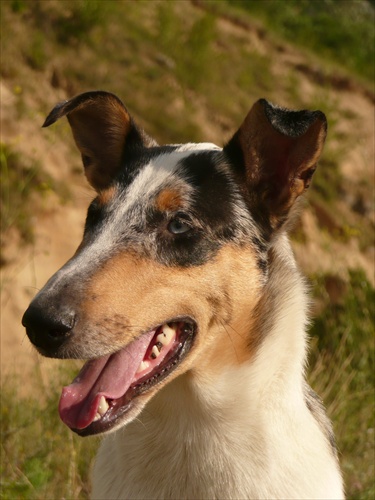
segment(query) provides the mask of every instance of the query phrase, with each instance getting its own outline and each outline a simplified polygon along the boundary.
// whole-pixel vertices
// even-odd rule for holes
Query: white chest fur
[[[272,398],[260,393],[249,381],[249,366],[227,371],[213,386],[209,382],[201,395],[195,391],[195,383],[188,374],[177,379],[162,390],[149,404],[138,418],[123,429],[106,437],[100,449],[93,475],[94,484],[93,497],[97,499],[112,498],[141,499],[190,499],[291,498],[343,498],[340,474],[336,462],[322,433],[303,401],[302,390],[300,396],[289,397],[286,390],[283,397]]]

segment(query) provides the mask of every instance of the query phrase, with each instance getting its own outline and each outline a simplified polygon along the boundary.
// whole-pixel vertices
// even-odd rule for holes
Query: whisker
[[[243,335],[239,332],[231,325],[228,324],[227,326],[236,334],[243,339],[246,339],[246,335]],[[224,328],[224,323],[223,326]]]
[[[23,289],[27,290],[26,289],[36,290],[35,291],[39,292],[41,289],[38,287],[37,287],[30,285],[25,285],[24,284]]]
[[[235,354],[238,362],[240,362],[240,360],[237,351],[230,334],[229,333],[224,322],[221,319],[220,322],[222,325],[229,338],[233,348]]]

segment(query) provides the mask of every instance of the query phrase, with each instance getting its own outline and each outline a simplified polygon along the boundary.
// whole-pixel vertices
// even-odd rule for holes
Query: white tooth
[[[139,366],[137,372],[138,373],[142,372],[143,371],[148,368],[150,363],[147,361],[142,361]]]
[[[157,346],[155,344],[152,349],[152,354],[155,356],[151,356],[155,358],[154,359],[158,357],[160,353],[160,352]]]
[[[162,333],[157,336],[156,339],[156,340],[164,345],[168,345],[174,336],[175,334],[175,330],[171,328],[167,325],[165,325],[164,324]]]
[[[101,396],[100,402],[99,403],[98,410],[97,410],[99,415],[103,416],[107,411],[109,407],[109,405],[104,396]]]
[[[98,413],[97,412],[93,420],[94,422],[99,420],[100,418],[101,420],[101,415]]]

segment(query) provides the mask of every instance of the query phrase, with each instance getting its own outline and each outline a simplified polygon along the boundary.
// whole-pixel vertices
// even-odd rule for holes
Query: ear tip
[[[285,113],[289,114],[290,113],[294,114],[299,113],[297,114],[305,113],[306,115],[310,115],[320,119],[322,122],[326,122],[326,116],[322,111],[318,110],[311,111],[306,109],[302,110],[294,110],[283,107],[273,103],[264,98],[260,98],[255,104],[256,105],[263,108],[267,112]]]
[[[326,130],[328,125],[326,116],[322,111],[318,110],[317,110],[313,112],[313,113],[315,117],[315,121],[317,121],[319,120],[325,128]]]
[[[304,135],[310,127],[318,122],[323,130],[323,131],[327,131],[327,120],[325,115],[321,110],[312,111],[304,109],[305,110],[292,110],[278,106],[263,98],[257,101],[253,106],[262,110],[269,123],[279,132],[290,137],[298,137]]]
[[[66,104],[70,101],[66,100],[56,104],[56,105],[50,112],[46,118],[42,126],[42,128],[46,128],[54,123],[59,119],[61,115],[61,111],[66,105]]]
[[[122,102],[115,94],[108,92],[100,90],[90,91],[79,94],[69,100],[65,100],[59,103],[51,110],[42,126],[42,128],[50,126],[54,123],[60,118],[66,115],[86,104],[91,102],[93,103],[98,100],[111,100],[116,102],[128,114],[126,108]]]
[[[43,124],[42,123],[42,128],[44,128],[48,127],[54,123],[55,123],[56,119],[55,117],[51,116],[52,112],[46,117],[46,118]]]

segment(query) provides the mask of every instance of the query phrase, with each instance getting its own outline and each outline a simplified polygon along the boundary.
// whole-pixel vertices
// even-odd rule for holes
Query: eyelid
[[[171,219],[175,220],[173,219],[181,220],[185,222],[192,222],[190,216],[187,214],[183,212],[176,212]]]

